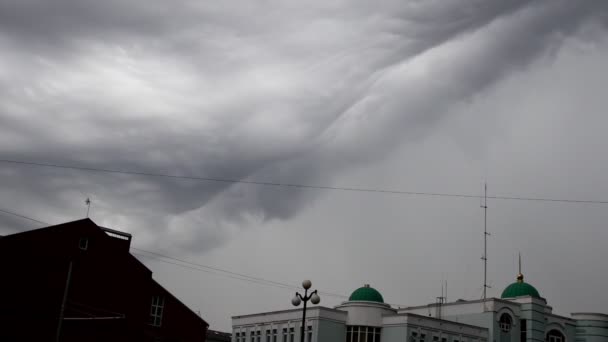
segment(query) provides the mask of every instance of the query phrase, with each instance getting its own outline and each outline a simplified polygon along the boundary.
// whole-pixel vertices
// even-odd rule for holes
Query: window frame
[[[149,325],[156,327],[162,327],[162,321],[164,310],[165,300],[164,296],[157,295],[153,295],[151,299],[150,320]]]
[[[556,329],[550,329],[546,334],[545,341],[548,342],[566,342],[566,338],[564,334],[560,331]]]
[[[79,239],[78,246],[79,249],[84,251],[88,250],[89,239],[86,237],[82,237]]]
[[[381,327],[365,326],[350,325],[346,327],[346,342],[381,342]]]
[[[510,333],[512,329],[513,325],[513,321],[512,317],[508,314],[504,313],[500,316],[499,321],[499,329],[504,333]]]
[[[520,319],[520,342],[526,342],[527,338],[527,320],[523,319]]]

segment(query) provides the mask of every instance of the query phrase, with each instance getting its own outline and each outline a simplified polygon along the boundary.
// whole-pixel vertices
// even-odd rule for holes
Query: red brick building
[[[147,341],[204,342],[208,324],[154,280],[150,270],[129,253],[132,235],[98,226],[88,218],[63,224],[0,237],[0,341],[55,341],[59,333],[59,341]]]

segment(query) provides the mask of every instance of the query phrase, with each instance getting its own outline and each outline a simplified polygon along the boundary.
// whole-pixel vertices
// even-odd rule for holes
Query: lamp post
[[[310,280],[304,280],[302,283],[302,287],[306,290],[303,296],[297,292],[296,293],[292,300],[292,304],[295,306],[299,306],[302,301],[303,303],[303,310],[301,332],[301,342],[305,342],[304,336],[305,336],[306,316],[307,302],[310,300],[312,304],[320,304],[320,298],[318,294],[317,295],[317,290],[312,291],[309,296],[308,291],[312,285]]]

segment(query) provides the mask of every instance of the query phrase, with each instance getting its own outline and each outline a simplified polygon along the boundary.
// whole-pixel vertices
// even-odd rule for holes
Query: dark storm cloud
[[[454,104],[461,104],[512,72],[523,70],[532,61],[560,46],[561,41],[592,20],[605,20],[606,2],[461,1],[444,1],[328,2],[323,1],[289,4],[274,2],[212,4],[199,2],[99,1],[0,1],[0,47],[4,53],[0,75],[0,152],[3,158],[59,163],[109,169],[292,183],[331,185],[346,170],[382,160],[396,145],[424,137],[447,115]],[[4,196],[13,196],[17,205],[59,220],[81,216],[83,199],[91,195],[98,220],[105,224],[153,233],[148,243],[166,244],[168,240],[195,250],[205,250],[228,238],[246,220],[290,219],[319,192],[122,175],[95,174],[72,171],[3,166],[11,176],[3,178]]]

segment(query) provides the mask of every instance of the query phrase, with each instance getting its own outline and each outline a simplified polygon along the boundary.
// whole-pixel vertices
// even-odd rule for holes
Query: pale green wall
[[[576,330],[576,342],[608,342],[608,322],[587,320],[578,320]]]
[[[546,323],[545,318],[544,307],[541,305],[530,303],[522,304],[520,307],[521,311],[521,315],[520,319],[527,319],[527,342],[545,342],[545,327]]]
[[[388,327],[383,327],[381,331],[381,342],[409,342],[410,330],[405,326],[392,326]]]
[[[382,330],[382,342],[413,342],[412,333],[416,332],[418,336],[415,340],[417,342],[421,342],[421,334],[423,333],[426,335],[425,342],[433,342],[433,336],[436,335],[441,342],[441,338],[447,338],[447,342],[451,342],[458,339],[460,342],[470,341],[470,337],[462,336],[452,332],[448,332],[436,327],[421,327],[421,330],[415,325],[406,325],[408,326],[388,327],[384,327]],[[389,339],[385,339],[386,335]]]
[[[444,319],[456,322],[487,328],[488,330],[489,341],[492,342],[492,338],[494,331],[497,331],[498,327],[494,319],[494,312],[481,312],[483,313],[463,314],[459,315],[447,316],[443,317]],[[496,342],[501,341],[498,339],[496,339]]]
[[[344,323],[339,323],[330,321],[320,320],[318,321],[317,338],[316,342],[344,342],[346,339],[346,327]]]

